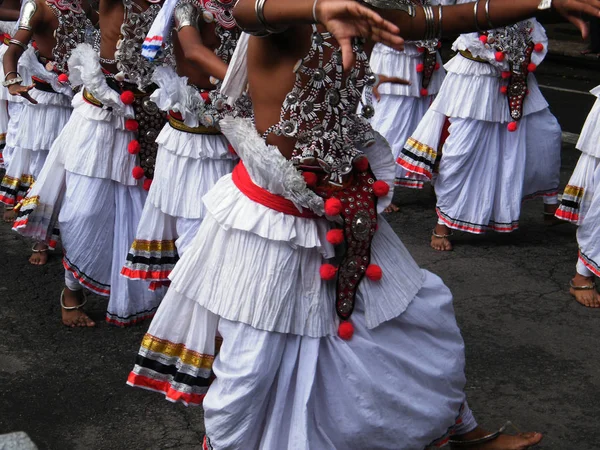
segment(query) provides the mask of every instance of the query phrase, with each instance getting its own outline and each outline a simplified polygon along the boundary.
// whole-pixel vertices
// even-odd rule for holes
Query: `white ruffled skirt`
[[[39,104],[23,103],[18,114],[18,121],[13,122],[15,126],[10,131],[7,136],[6,145],[10,149],[10,162],[0,186],[0,202],[12,207],[21,201],[39,175],[54,141],[67,122],[71,114],[70,99],[62,94],[46,92],[34,89],[31,93],[32,97],[37,100]]]
[[[151,288],[157,287],[155,282],[168,282],[169,275],[179,258],[195,236],[202,220],[206,213],[202,198],[215,184],[221,177],[231,172],[234,162],[226,140],[222,135],[213,135],[193,134],[177,130],[166,124],[157,140],[159,145],[154,176],[135,237],[121,273],[128,278],[148,280],[152,281]]]
[[[487,231],[510,232],[518,228],[522,200],[542,196],[555,196],[559,185],[561,137],[560,126],[548,109],[521,118],[517,131],[509,133],[505,123],[488,122],[471,119],[449,118],[448,138],[443,142],[442,137],[446,116],[430,109],[402,152],[398,162],[402,168],[423,180],[432,178],[436,162],[439,158],[439,172],[436,182],[437,210],[440,220],[450,228],[475,233],[483,233]]]

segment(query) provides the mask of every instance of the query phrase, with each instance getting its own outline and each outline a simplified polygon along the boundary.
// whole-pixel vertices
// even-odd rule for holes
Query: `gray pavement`
[[[573,272],[576,256],[575,227],[567,224],[550,227],[543,224],[541,199],[525,203],[520,230],[509,235],[492,234],[481,236],[457,234],[453,253],[436,253],[428,247],[429,236],[435,221],[434,199],[430,191],[399,190],[396,197],[402,211],[387,218],[419,263],[441,276],[454,293],[456,313],[466,344],[469,401],[479,421],[491,429],[510,420],[523,430],[541,431],[547,435],[540,450],[591,450],[600,449],[600,326],[600,310],[589,310],[576,304],[568,295],[568,281]],[[202,410],[165,402],[160,395],[127,387],[125,382],[147,324],[124,330],[108,326],[102,320],[107,301],[91,295],[88,308],[99,327],[89,330],[71,330],[61,326],[58,301],[63,274],[59,251],[44,268],[28,265],[30,242],[11,232],[8,225],[0,222],[0,434],[18,431],[27,432],[40,449],[63,450],[91,450],[198,449],[203,433]],[[594,69],[572,68],[562,62],[540,67],[539,82],[547,86],[580,91],[580,95],[553,89],[543,90],[567,132],[578,133],[592,102],[584,93],[599,82]],[[562,179],[565,184],[579,156],[571,145],[564,145]]]

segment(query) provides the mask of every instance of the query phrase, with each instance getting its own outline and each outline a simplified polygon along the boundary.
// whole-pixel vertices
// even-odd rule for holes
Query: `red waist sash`
[[[308,218],[318,218],[318,216],[311,211],[306,209],[299,211],[292,201],[288,200],[281,196],[274,194],[263,188],[255,184],[250,177],[243,163],[241,161],[234,169],[232,173],[232,179],[237,188],[246,196],[253,201],[276,211],[299,217]]]

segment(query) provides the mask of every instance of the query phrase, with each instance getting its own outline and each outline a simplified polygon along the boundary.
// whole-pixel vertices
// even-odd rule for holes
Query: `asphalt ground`
[[[496,234],[476,236],[457,233],[453,253],[436,253],[428,247],[429,237],[435,221],[434,198],[430,191],[398,190],[396,198],[402,210],[387,217],[420,265],[440,275],[454,293],[456,313],[466,344],[468,385],[466,389],[470,404],[479,422],[491,429],[511,420],[519,429],[540,431],[546,435],[540,450],[592,450],[600,448],[600,347],[600,311],[580,307],[568,294],[568,282],[574,271],[577,251],[574,226],[567,224],[550,227],[543,223],[541,199],[524,203],[520,229],[508,235]],[[0,222],[0,433],[25,430],[42,450],[199,449],[203,433],[202,410],[165,402],[160,395],[127,387],[125,382],[147,324],[127,329],[114,328],[103,322],[106,300],[91,295],[87,309],[99,325],[94,329],[69,329],[61,326],[59,300],[63,276],[59,250],[43,268],[27,264],[31,243],[10,231],[9,226]],[[593,100],[585,95],[549,89],[544,91],[567,132],[577,133]],[[547,73],[540,68],[539,83],[583,92],[599,82],[583,69],[568,70],[563,67],[548,67]],[[580,155],[567,143],[563,152],[562,182],[564,186]]]

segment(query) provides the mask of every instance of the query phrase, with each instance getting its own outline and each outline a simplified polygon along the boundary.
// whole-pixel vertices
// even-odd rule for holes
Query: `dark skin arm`
[[[345,69],[353,66],[354,58],[351,49],[351,38],[360,36],[381,43],[400,50],[403,42],[400,33],[405,39],[418,40],[425,37],[425,17],[422,7],[417,7],[417,16],[411,17],[402,11],[384,10],[372,10],[354,0],[318,0],[316,7],[316,19],[322,24],[335,36],[342,50]],[[272,26],[279,26],[314,22],[312,13],[314,0],[267,0],[264,12],[266,21]],[[541,0],[492,0],[490,4],[490,15],[494,26],[498,27],[517,22],[539,14],[538,6]],[[587,28],[581,17],[583,13],[600,18],[600,0],[553,0],[553,9],[564,16],[581,30],[583,36],[587,36]],[[473,4],[444,6],[443,34],[455,34],[476,31],[473,13]],[[255,0],[239,0],[234,10],[234,16],[242,28],[248,30],[259,30],[263,27],[255,15]],[[483,27],[486,22],[485,9],[481,3],[478,12],[478,23]],[[437,25],[438,7],[434,7],[434,16]]]
[[[15,21],[19,19],[19,10],[9,9],[4,7],[0,7],[0,20],[5,21]]]
[[[178,33],[178,37],[179,43],[184,54],[185,59],[194,64],[199,69],[210,76],[223,80],[227,71],[227,65],[210,49],[204,45],[201,35],[198,29],[191,26],[185,26]]]

